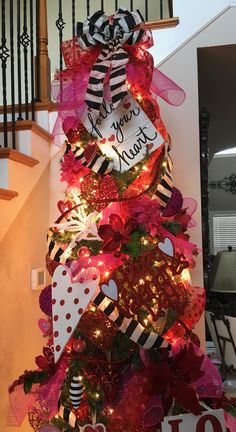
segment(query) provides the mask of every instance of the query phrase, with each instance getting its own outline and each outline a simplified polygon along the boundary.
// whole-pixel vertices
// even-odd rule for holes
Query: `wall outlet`
[[[31,272],[31,289],[34,290],[39,290],[43,289],[45,282],[45,272],[44,268],[39,268],[35,269],[32,269]]]

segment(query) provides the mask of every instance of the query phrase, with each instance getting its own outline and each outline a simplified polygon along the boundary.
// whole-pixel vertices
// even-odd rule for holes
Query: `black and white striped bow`
[[[133,45],[139,42],[145,32],[142,28],[135,31],[135,27],[145,21],[139,11],[134,12],[130,12],[123,8],[119,8],[118,12],[110,20],[103,11],[99,11],[88,17],[86,21],[77,23],[77,28],[78,42],[83,49],[99,44],[104,45],[96,61],[91,70],[85,100],[86,104],[93,110],[98,113],[103,100],[103,96],[104,80],[107,73],[110,69],[110,84],[111,98],[113,106],[117,107],[120,102],[127,93],[126,78],[126,65],[128,62],[128,55],[123,46],[125,44]]]

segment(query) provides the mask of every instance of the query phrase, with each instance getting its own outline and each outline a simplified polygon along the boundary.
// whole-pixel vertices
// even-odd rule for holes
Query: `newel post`
[[[47,0],[36,0],[36,36],[37,40],[36,42],[37,46],[36,61],[36,100],[42,102],[50,102],[50,83],[51,79],[50,74],[50,61],[48,55],[48,37],[47,14]]]

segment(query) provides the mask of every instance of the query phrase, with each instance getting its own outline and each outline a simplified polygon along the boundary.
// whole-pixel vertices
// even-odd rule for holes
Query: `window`
[[[213,238],[214,256],[218,252],[223,250],[227,250],[228,246],[232,246],[233,249],[236,249],[236,214],[229,215],[213,215]]]

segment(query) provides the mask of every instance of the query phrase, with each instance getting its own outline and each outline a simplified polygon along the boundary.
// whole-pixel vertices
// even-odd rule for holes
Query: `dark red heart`
[[[154,144],[155,143],[150,143],[146,145],[147,150],[151,150],[153,148]]]
[[[105,144],[106,140],[106,138],[104,138],[99,141],[101,144]]]
[[[108,139],[109,142],[114,142],[115,140],[115,136],[113,133]]]
[[[57,204],[57,206],[59,210],[62,214],[68,210],[72,208],[72,202],[68,200],[67,201],[59,200]]]
[[[128,109],[131,105],[131,103],[129,102],[127,102],[123,104],[124,108]]]

